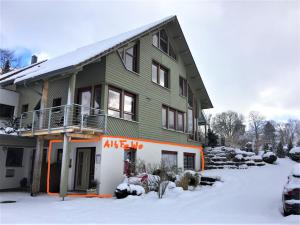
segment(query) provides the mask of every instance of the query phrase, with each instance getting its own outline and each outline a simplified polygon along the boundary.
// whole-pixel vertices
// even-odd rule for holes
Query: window
[[[129,93],[126,93],[125,91],[124,96],[124,119],[131,120],[135,120],[135,96]]]
[[[88,87],[84,88],[80,88],[78,91],[78,104],[82,106],[81,113],[82,114],[88,115],[90,114],[90,110],[92,98],[92,87]]]
[[[167,107],[163,106],[162,109],[162,125],[164,128],[168,128],[167,125],[168,124],[167,121]]]
[[[138,72],[138,44],[136,44],[131,47],[127,48],[122,48],[118,50],[120,56],[126,68],[127,69],[134,72]]]
[[[155,62],[153,62],[152,65],[152,81],[164,87],[169,88],[169,70],[161,65]]]
[[[177,168],[177,152],[173,151],[167,151],[163,150],[162,153],[162,158],[161,156],[162,162],[166,167],[171,169],[173,168]]]
[[[184,131],[184,114],[181,112],[177,112],[177,130],[182,131]]]
[[[152,66],[152,81],[156,83],[158,83],[158,70],[159,66],[155,63],[153,61]]]
[[[7,118],[12,118],[14,114],[14,106],[6,105],[4,104],[0,104],[0,117]]]
[[[101,107],[101,87],[102,86],[98,85],[94,87],[94,96],[93,107],[96,109],[100,109]],[[100,113],[98,111],[100,110],[94,110],[98,112],[94,112],[96,113]]]
[[[188,105],[191,107],[193,107],[193,102],[194,98],[193,100],[193,94],[192,90],[189,85],[187,85],[188,87]]]
[[[61,98],[55,98],[54,100],[53,98],[52,107],[56,107],[53,109],[52,108],[52,112],[57,112],[61,110],[62,109],[58,106],[61,106]]]
[[[195,153],[184,153],[184,170],[195,170]]]
[[[170,43],[169,39],[165,30],[163,29],[153,35],[152,38],[152,43],[153,45],[161,50],[167,54],[174,59],[176,59],[176,55],[174,50]]]
[[[109,90],[108,101],[108,115],[114,116],[117,117],[121,117],[121,91],[117,89],[111,88],[110,86]]]
[[[185,79],[181,77],[179,77],[179,94],[182,96],[186,97],[187,95],[187,83],[186,79]]]
[[[168,117],[168,128],[171,129],[175,129],[175,110],[174,110],[170,108],[169,110]]]
[[[135,172],[136,156],[136,149],[125,149],[124,154],[124,174],[126,174],[128,176],[132,176]]]
[[[22,167],[23,153],[23,148],[8,148],[7,150],[6,163],[6,167]]]
[[[162,108],[162,127],[164,128],[181,131],[184,132],[184,113],[175,109],[171,108],[167,106],[163,105]]]
[[[123,118],[127,120],[136,120],[136,97],[135,95],[121,90],[113,87],[109,87],[108,104],[108,115],[116,117]]]
[[[22,104],[21,113],[28,112],[29,105],[28,104],[24,104],[23,106]]]

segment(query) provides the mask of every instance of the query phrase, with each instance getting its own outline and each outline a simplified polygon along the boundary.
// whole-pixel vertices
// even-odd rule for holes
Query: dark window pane
[[[110,108],[120,110],[120,98],[121,94],[120,92],[115,90],[109,89],[109,95],[108,104],[108,108]]]
[[[179,112],[177,114],[177,130],[182,131],[184,131],[184,118],[183,113]]]
[[[193,153],[184,153],[184,170],[195,170],[195,154]]]
[[[172,58],[176,59],[176,55],[174,50],[170,43],[169,44],[169,54]]]
[[[167,109],[168,108],[164,107],[162,109],[162,126],[165,128],[167,128]]]
[[[22,108],[21,113],[28,112],[28,106],[29,108],[28,104],[24,104],[23,106],[22,104]]]
[[[171,129],[175,129],[175,111],[173,109],[169,109],[168,118],[168,126],[169,124],[168,128]]]
[[[157,72],[158,70],[158,66],[156,64],[152,64],[152,80],[153,82],[158,83],[158,76]]]
[[[166,53],[168,53],[168,43],[161,39],[160,40],[160,49]]]
[[[6,167],[22,167],[23,153],[23,148],[8,148],[6,158]]]
[[[189,85],[188,86],[188,103],[191,108],[193,105],[193,93]]]
[[[156,34],[154,34],[152,38],[152,42],[154,46],[158,47],[158,37],[159,39],[158,34],[157,32]]]
[[[161,30],[160,33],[160,38],[167,42],[168,40],[167,34],[165,30]]]
[[[14,106],[7,105],[3,104],[0,104],[0,117],[11,118],[13,117],[14,111]]]

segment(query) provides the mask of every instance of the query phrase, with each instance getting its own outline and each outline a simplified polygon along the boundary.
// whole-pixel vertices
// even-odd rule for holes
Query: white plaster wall
[[[17,92],[0,88],[0,104],[11,105],[9,106],[14,106],[14,116],[17,116],[18,111],[19,95]],[[0,125],[1,127],[6,120],[0,118]]]
[[[109,147],[111,148],[103,148],[106,140],[119,142],[120,138],[102,138],[102,149],[101,168],[100,183],[101,181],[100,190],[100,194],[108,194],[113,193],[117,186],[117,185],[121,183],[124,178],[123,172],[124,166],[124,150],[121,148]],[[157,143],[138,141],[139,144],[143,144],[143,149],[137,151],[137,159],[144,160],[146,164],[160,164],[161,160],[161,154],[162,150],[173,151],[177,152],[178,167],[183,169],[183,156],[184,152],[196,154],[195,163],[195,169],[200,171],[201,160],[199,147],[186,147],[178,146],[167,144]],[[131,139],[126,142],[131,144]]]
[[[30,179],[30,174],[32,162],[32,159],[33,149],[28,148],[24,148],[23,154],[22,167],[6,167],[6,159],[7,151],[8,151],[5,147],[1,146],[0,147],[0,189],[4,189],[19,188],[20,186],[20,182],[25,176],[27,179],[29,185]],[[14,169],[15,173],[14,177],[5,177],[6,175],[6,169]]]
[[[110,194],[114,192],[118,184],[122,182],[124,178],[123,172],[124,168],[124,149],[119,146],[119,148],[112,147],[108,148],[104,148],[104,145],[107,140],[112,141],[116,141],[119,143],[120,138],[109,138],[107,137],[98,142],[92,142],[71,143],[71,150],[70,157],[72,160],[72,166],[69,170],[68,188],[70,191],[74,189],[75,170],[76,158],[76,149],[83,147],[96,147],[96,155],[100,153],[100,164],[95,163],[95,179],[99,182],[98,189],[98,193],[103,194]],[[161,154],[162,150],[173,151],[177,151],[178,167],[183,169],[183,156],[184,152],[195,153],[196,155],[196,162],[195,166],[196,170],[200,170],[201,161],[200,160],[200,152],[199,147],[195,148],[191,147],[184,147],[167,144],[155,143],[148,142],[138,141],[139,144],[143,144],[143,149],[137,151],[137,160],[139,159],[144,160],[147,165],[147,163],[154,164],[160,164],[161,160]],[[57,150],[58,149],[62,148],[62,143],[53,143],[51,158],[51,162],[56,162]],[[127,140],[127,144],[131,144],[131,140]]]

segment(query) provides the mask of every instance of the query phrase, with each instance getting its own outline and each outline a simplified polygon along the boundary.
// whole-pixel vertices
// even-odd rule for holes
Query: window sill
[[[170,91],[170,88],[165,87],[151,80],[151,81],[153,84],[158,86],[168,91]]]
[[[177,130],[171,129],[166,128],[162,127],[163,130],[174,132],[182,134],[187,134],[185,132]]]
[[[162,53],[167,56],[172,60],[177,63],[177,59],[175,59],[165,52],[158,47],[152,44],[153,47]]]
[[[109,115],[106,115],[109,117],[121,120],[135,123],[139,124],[139,122],[137,121],[124,119],[124,118],[117,117]]]

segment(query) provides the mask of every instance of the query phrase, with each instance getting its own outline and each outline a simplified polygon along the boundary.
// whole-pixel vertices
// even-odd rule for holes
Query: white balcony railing
[[[37,131],[45,131],[51,133],[52,131],[65,129],[74,129],[77,131],[85,131],[106,132],[107,116],[103,110],[97,109],[76,104],[71,105],[65,105],[27,112],[22,113],[20,119],[20,123],[19,130],[22,135],[22,132],[31,132],[33,136]]]

